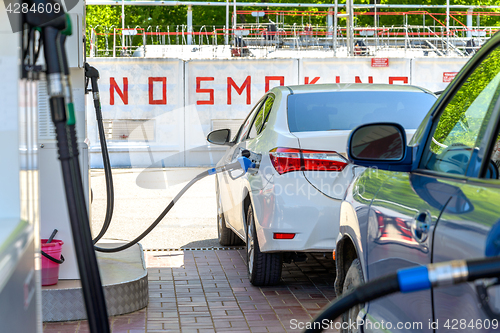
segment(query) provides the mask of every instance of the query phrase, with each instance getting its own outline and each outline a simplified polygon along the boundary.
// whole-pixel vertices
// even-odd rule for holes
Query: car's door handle
[[[418,213],[412,221],[411,226],[411,232],[414,239],[419,242],[423,242],[427,240],[428,234],[431,224],[432,219],[430,214],[428,211],[424,211]]]

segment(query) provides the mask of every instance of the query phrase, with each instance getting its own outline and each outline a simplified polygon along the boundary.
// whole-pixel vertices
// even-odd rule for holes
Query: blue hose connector
[[[256,165],[249,159],[245,157],[242,156],[238,158],[238,160],[242,168],[245,172],[245,173],[247,172],[249,168],[254,168]]]
[[[431,283],[429,279],[428,268],[425,266],[418,266],[420,267],[409,268],[400,270],[397,272],[400,289],[401,292],[405,293],[429,289],[431,288]]]

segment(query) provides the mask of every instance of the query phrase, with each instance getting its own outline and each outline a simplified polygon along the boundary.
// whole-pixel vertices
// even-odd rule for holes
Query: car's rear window
[[[401,124],[406,129],[416,129],[436,100],[433,95],[421,92],[387,91],[343,91],[311,93],[292,94],[288,98],[288,124],[291,132],[342,130],[350,130],[364,123],[383,122],[393,122]]]

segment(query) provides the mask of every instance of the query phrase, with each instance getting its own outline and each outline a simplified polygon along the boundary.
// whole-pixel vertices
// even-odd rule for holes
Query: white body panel
[[[280,176],[276,175],[261,191],[253,191],[251,196],[256,219],[256,226],[261,252],[295,251],[312,252],[332,251],[335,247],[335,241],[339,227],[339,216],[341,200],[335,200],[324,195],[313,187],[303,176],[302,172],[292,172]],[[290,240],[279,240],[273,239],[273,233],[296,233],[295,237]]]

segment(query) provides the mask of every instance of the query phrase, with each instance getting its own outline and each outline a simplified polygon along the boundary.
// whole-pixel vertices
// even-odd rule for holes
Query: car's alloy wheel
[[[243,241],[229,228],[226,226],[224,214],[222,206],[222,201],[218,189],[216,195],[217,199],[217,218],[218,240],[221,246],[227,246],[242,245]]]
[[[342,295],[347,294],[360,285],[364,283],[364,280],[362,272],[361,265],[359,259],[355,259],[348,270],[344,281]],[[347,312],[342,315],[342,319],[344,323],[351,323],[356,322],[357,318],[359,312],[363,305],[356,305]],[[349,327],[346,329],[342,328],[340,333],[357,333],[361,331],[356,325],[348,325],[346,324],[342,327]],[[355,327],[354,329],[351,327]]]
[[[247,213],[246,246],[248,275],[251,283],[256,286],[260,286],[273,285],[279,283],[281,277],[282,267],[282,255],[279,253],[261,253],[259,245],[255,225],[253,210],[250,204]]]

